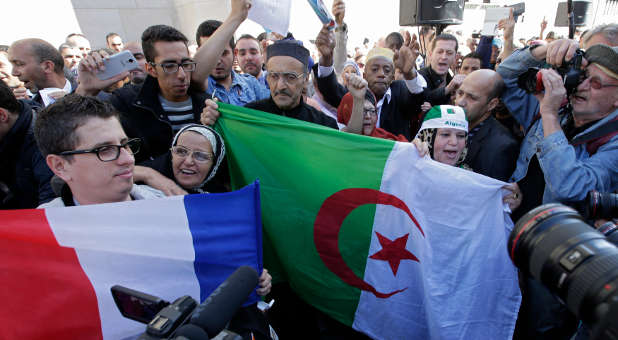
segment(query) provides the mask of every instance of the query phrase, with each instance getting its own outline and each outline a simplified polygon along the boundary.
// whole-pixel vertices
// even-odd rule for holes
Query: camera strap
[[[612,120],[604,124],[598,128],[585,134],[579,136],[573,139],[570,144],[574,146],[584,144],[586,144],[586,149],[590,155],[595,154],[599,147],[605,144],[615,136],[618,135],[618,116]]]

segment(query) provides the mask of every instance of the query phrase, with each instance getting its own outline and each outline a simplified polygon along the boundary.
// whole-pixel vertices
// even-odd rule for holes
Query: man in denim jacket
[[[548,45],[517,51],[500,65],[498,72],[503,78],[507,88],[502,98],[509,110],[527,132],[522,145],[515,172],[511,178],[521,188],[524,202],[514,214],[514,220],[536,206],[544,203],[576,201],[584,199],[587,193],[592,190],[606,192],[618,189],[618,134],[605,135],[602,141],[597,140],[579,144],[574,141],[612,121],[618,119],[618,47],[618,36],[603,34],[597,30],[592,31],[593,36],[586,39],[588,49],[583,63],[585,75],[570,99],[572,114],[568,113],[560,108],[567,94],[561,77],[554,69],[541,70],[545,94],[530,95],[517,86],[517,77],[531,67],[542,67],[544,62],[558,66],[572,58],[578,46],[577,42],[565,39],[554,41]],[[539,283],[528,279],[521,282],[524,298],[514,338],[539,339],[568,339],[575,329],[576,322],[565,310]],[[596,142],[596,149],[589,147]]]
[[[571,145],[570,142],[580,135],[594,130],[618,117],[618,65],[616,48],[589,48],[584,62],[587,77],[583,79],[570,99],[573,109],[571,114],[559,114],[559,110],[567,92],[562,84],[562,79],[555,70],[547,69],[541,70],[545,94],[536,95],[528,94],[518,87],[516,78],[530,67],[542,67],[545,58],[550,65],[560,65],[565,57],[569,61],[573,56],[578,44],[574,41],[564,39],[555,41],[548,45],[517,51],[500,65],[498,72],[503,78],[507,87],[502,99],[509,110],[527,132],[522,145],[516,169],[511,180],[519,183],[524,195],[524,204],[540,196],[534,203],[538,205],[542,203],[576,201],[584,199],[587,193],[592,190],[604,192],[616,190],[618,186],[618,136],[609,139],[591,155],[586,144]],[[533,197],[526,198],[526,193],[521,182],[529,180],[535,156],[543,176],[544,191],[541,196],[530,193]],[[609,41],[605,41],[605,45],[616,45]]]

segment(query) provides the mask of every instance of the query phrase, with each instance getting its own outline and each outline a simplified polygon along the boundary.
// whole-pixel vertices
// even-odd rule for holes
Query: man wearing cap
[[[378,100],[376,105],[378,118],[376,126],[396,135],[400,134],[411,140],[420,126],[420,106],[423,101],[422,91],[426,84],[425,80],[417,75],[415,62],[419,52],[418,45],[414,40],[403,45],[396,54],[390,49],[377,47],[369,51],[366,60],[363,77],[367,82],[369,88]],[[339,106],[343,97],[349,91],[337,81],[333,65],[333,51],[335,47],[334,33],[324,26],[315,40],[321,55],[318,68],[318,87],[324,98],[329,104],[335,107]],[[394,81],[395,68],[399,68],[404,76],[404,80]]]
[[[270,86],[270,97],[266,99],[249,103],[245,107],[297,119],[338,129],[337,121],[305,103],[302,99],[302,93],[308,78],[308,67],[309,51],[295,40],[280,40],[267,47],[267,80]],[[202,124],[213,125],[219,117],[218,106],[213,100],[207,100],[201,119]]]
[[[498,71],[505,82],[506,88],[502,99],[509,110],[527,132],[522,144],[516,168],[510,180],[516,182],[523,194],[523,201],[519,209],[514,212],[514,219],[542,203],[578,201],[583,200],[590,190],[609,192],[618,189],[618,114],[618,49],[615,35],[605,35],[599,32],[588,38],[596,42],[587,46],[583,64],[585,73],[570,100],[571,111],[560,107],[566,96],[562,78],[554,69],[541,69],[544,94],[527,94],[517,86],[518,76],[532,67],[542,67],[545,62],[557,66],[572,58],[579,44],[575,41],[564,39],[554,41],[547,45],[541,45],[516,51],[499,66]],[[528,281],[522,285],[523,299],[516,335],[526,339],[545,338],[569,338],[577,324],[568,320],[565,310],[560,304],[543,293],[544,289]],[[534,304],[543,303],[543,308]]]

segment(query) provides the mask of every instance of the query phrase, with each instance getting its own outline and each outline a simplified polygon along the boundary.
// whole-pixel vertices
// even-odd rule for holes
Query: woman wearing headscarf
[[[463,108],[457,106],[445,105],[432,107],[427,113],[416,137],[427,144],[428,152],[431,158],[442,163],[463,168],[470,170],[463,162],[465,158],[467,150],[466,146],[468,130],[468,123]]]
[[[151,167],[172,180],[189,193],[227,192],[221,183],[214,183],[213,179],[225,157],[225,147],[222,137],[213,129],[203,125],[191,124],[182,128],[174,137],[169,151],[153,160],[147,161],[140,165]]]
[[[173,139],[170,151],[151,161],[147,161],[141,165],[151,167],[174,181],[189,193],[206,193],[214,188],[218,191],[225,191],[222,186],[210,185],[225,157],[225,147],[222,137],[213,129],[203,125],[191,124],[180,129]],[[254,304],[249,306],[240,308],[230,322],[230,329],[239,334],[245,339],[270,339],[270,329],[264,316]],[[264,296],[270,292],[272,279],[265,267],[259,279],[259,285],[257,291],[259,295]]]

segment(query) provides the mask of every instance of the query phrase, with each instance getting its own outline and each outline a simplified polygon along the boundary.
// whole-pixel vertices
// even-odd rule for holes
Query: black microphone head
[[[183,337],[189,340],[209,340],[208,334],[204,330],[197,326],[192,324],[187,324],[178,328],[178,329],[174,334],[174,339],[179,340]]]
[[[258,283],[258,275],[254,268],[247,266],[241,266],[210,294],[206,300],[196,308],[191,318],[190,323],[197,325],[203,328],[210,337],[213,337],[222,331],[249,294],[254,290]]]

